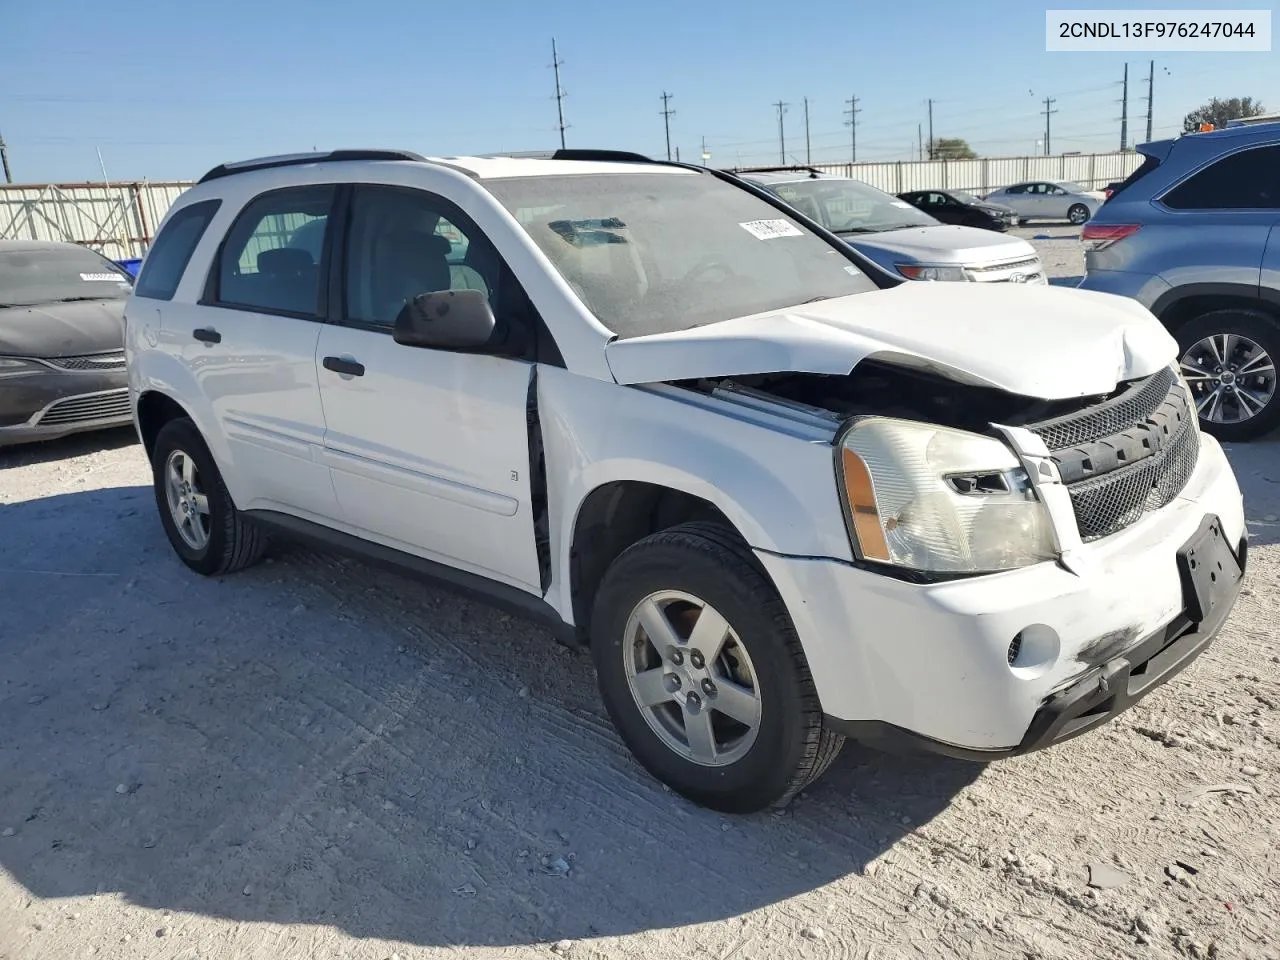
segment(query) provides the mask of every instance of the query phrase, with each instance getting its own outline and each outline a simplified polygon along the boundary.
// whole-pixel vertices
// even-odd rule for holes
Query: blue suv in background
[[[1249,441],[1280,425],[1276,364],[1280,357],[1280,122],[1239,125],[1142,145],[1143,165],[1122,183],[1081,232],[1086,246],[1086,274],[1081,287],[1135,298],[1153,312],[1179,341],[1182,369],[1195,397],[1203,430],[1225,441]]]

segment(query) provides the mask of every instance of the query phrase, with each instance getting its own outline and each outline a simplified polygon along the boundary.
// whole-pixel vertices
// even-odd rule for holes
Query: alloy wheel
[[[192,457],[183,450],[176,449],[169,454],[164,471],[166,500],[175,528],[185,544],[195,551],[202,551],[209,542],[209,505],[208,498],[203,489],[196,464]]]
[[[1240,423],[1254,418],[1273,401],[1276,390],[1276,371],[1273,358],[1257,342],[1238,334],[1222,333],[1203,338],[1186,350],[1180,361],[1180,368],[1191,389],[1201,419],[1217,424]]]

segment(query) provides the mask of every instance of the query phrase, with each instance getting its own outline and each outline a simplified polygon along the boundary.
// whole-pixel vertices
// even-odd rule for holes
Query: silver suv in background
[[[1280,404],[1276,398],[1276,362],[1280,357],[1280,122],[1238,126],[1141,145],[1144,163],[1122,184],[1081,233],[1086,245],[1086,274],[1081,287],[1131,297],[1150,309],[1178,339],[1182,368],[1195,396],[1203,430],[1227,441],[1251,440],[1280,425]]]
[[[947,225],[903,200],[858,180],[824,173],[810,168],[758,168],[735,173],[772,193],[793,208],[823,226],[892,275],[913,280],[1048,284],[1037,251],[1024,239],[974,227]]]

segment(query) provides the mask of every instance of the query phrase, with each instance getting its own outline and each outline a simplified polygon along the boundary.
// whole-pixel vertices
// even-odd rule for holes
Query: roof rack
[[[785,165],[783,166],[739,167],[732,168],[733,172],[740,173],[807,172],[811,177],[824,176],[829,174],[812,166],[804,165]]]
[[[426,158],[413,152],[400,150],[346,149],[330,151],[279,155],[221,164],[209,171],[196,182],[201,183],[239,173],[289,166],[325,162],[356,161],[385,161],[390,160],[423,162]]]
[[[485,158],[507,158],[605,162],[628,162],[662,164],[668,161],[657,160],[636,152],[604,149],[561,148],[556,150],[534,151],[511,151],[480,155]]]

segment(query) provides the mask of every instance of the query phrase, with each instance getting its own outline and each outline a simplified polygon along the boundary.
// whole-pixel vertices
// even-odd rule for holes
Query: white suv
[[[745,812],[784,802],[825,770],[847,736],[985,761],[1050,745],[1106,721],[1187,664],[1221,627],[1238,593],[1247,544],[1240,490],[1218,443],[1200,433],[1170,337],[1146,309],[1128,299],[1055,287],[899,282],[767,191],[718,170],[569,153],[549,158],[427,158],[394,151],[349,151],[249,161],[213,169],[168,212],[127,308],[127,358],[136,426],[153,465],[159,517],[176,553],[196,572],[218,575],[253,563],[274,531],[399,564],[540,615],[592,649],[605,706],[639,762],[680,793],[720,810]]]

